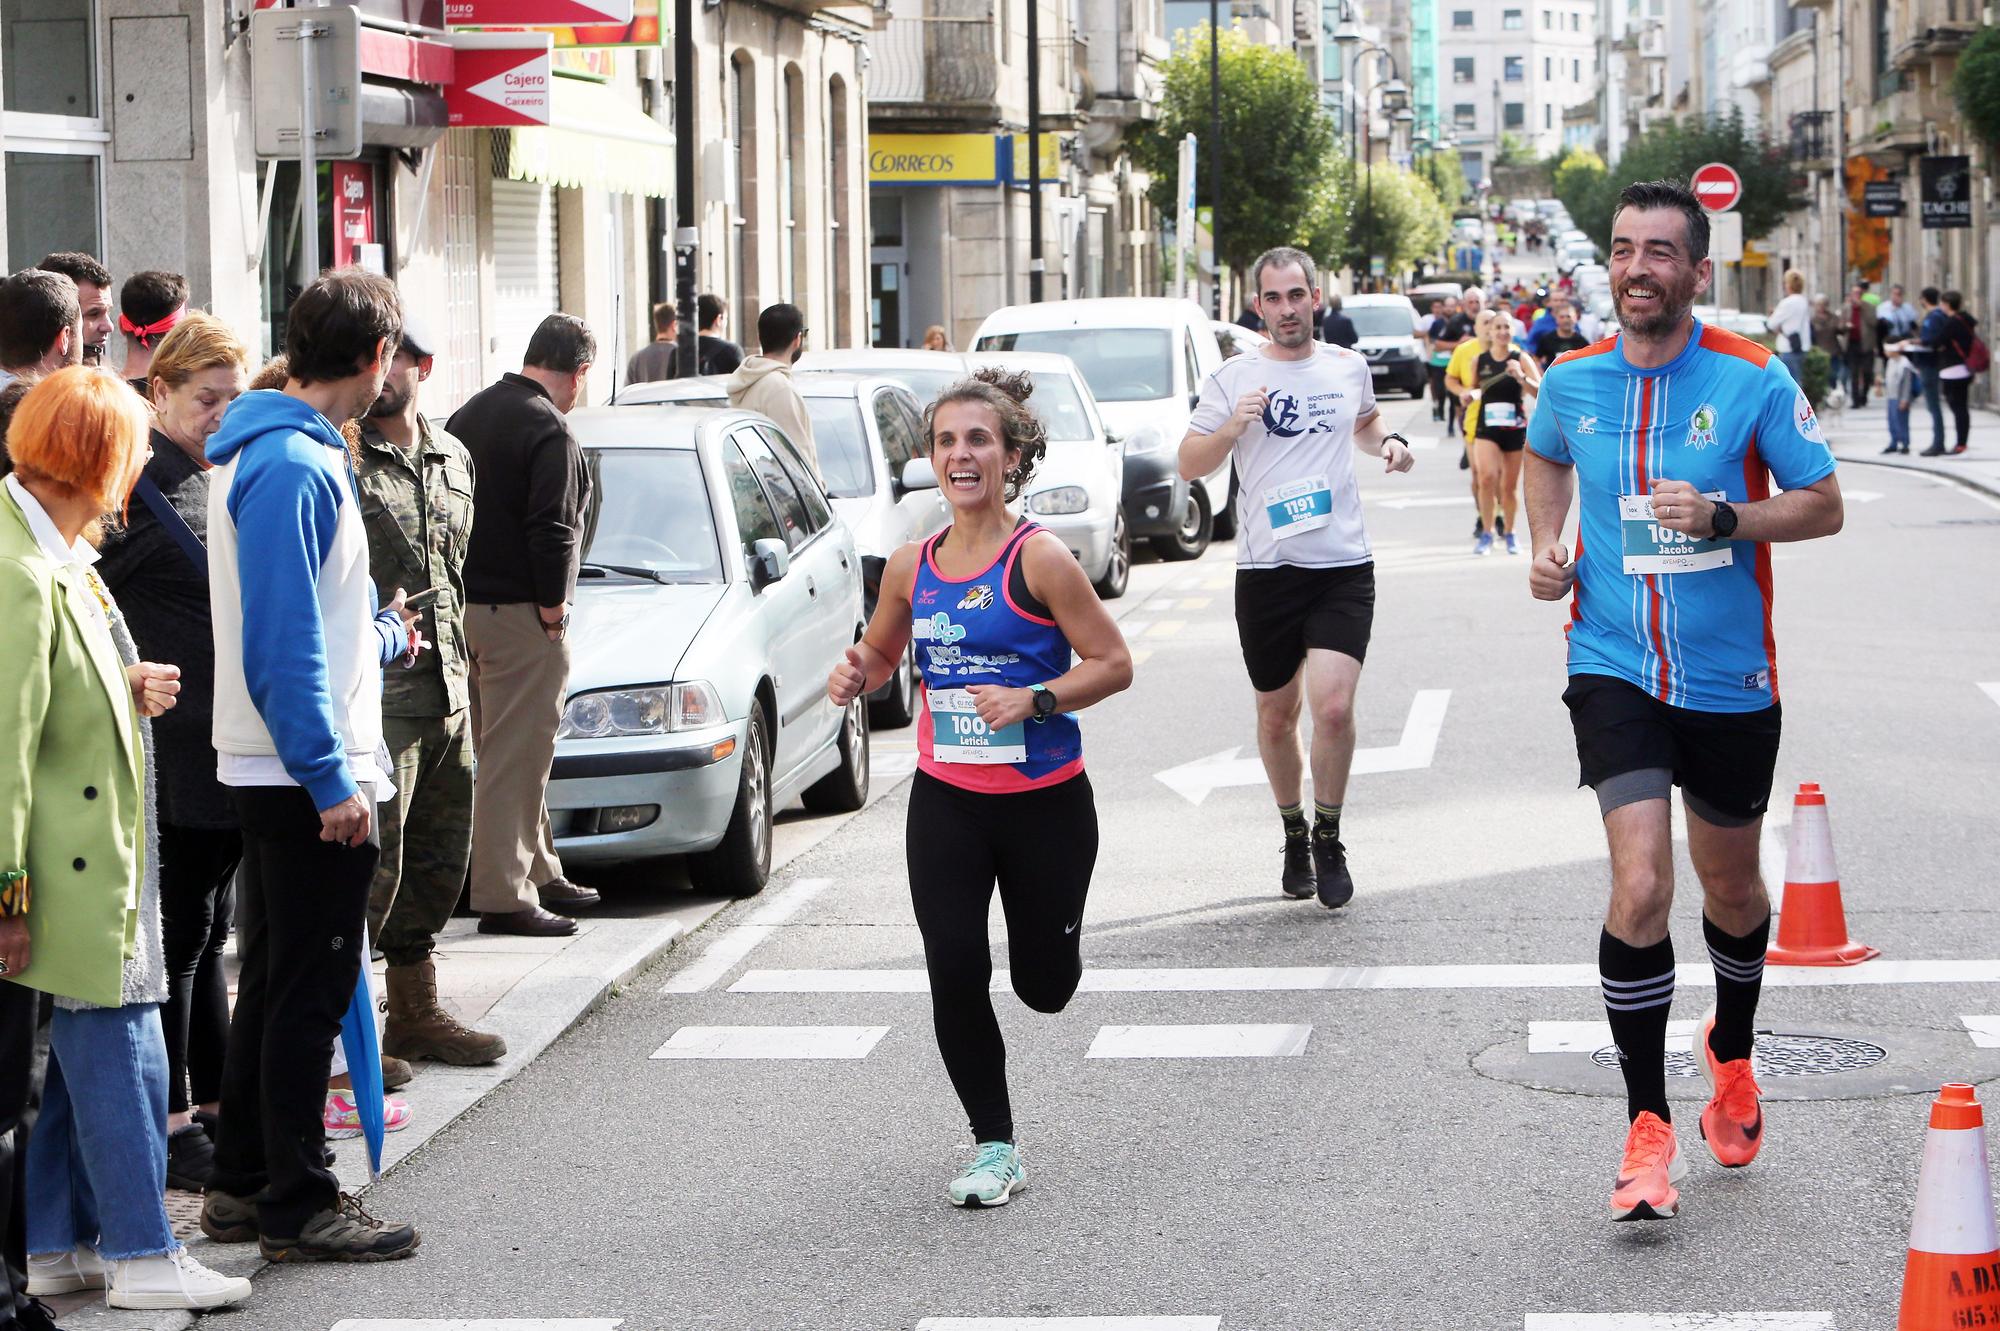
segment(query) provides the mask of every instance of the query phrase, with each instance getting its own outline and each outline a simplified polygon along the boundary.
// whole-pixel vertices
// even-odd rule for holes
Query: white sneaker
[[[131,1309],[209,1309],[237,1304],[249,1298],[253,1287],[248,1279],[223,1276],[206,1268],[183,1248],[167,1255],[113,1262],[107,1298],[109,1307]]]
[[[72,1252],[47,1255],[30,1255],[28,1261],[28,1294],[32,1297],[47,1297],[105,1288],[109,1267],[89,1246],[79,1244]]]

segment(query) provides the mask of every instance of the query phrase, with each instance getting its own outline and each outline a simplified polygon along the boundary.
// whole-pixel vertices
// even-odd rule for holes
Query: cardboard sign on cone
[[[1855,964],[1879,956],[1879,950],[1848,938],[1825,797],[1817,783],[1803,783],[1795,797],[1777,939],[1767,951],[1767,963],[1781,965],[1838,966]]]
[[[1897,1331],[1951,1331],[1956,1328],[2000,1326],[2000,1233],[1996,1233],[1981,1106],[1971,1084],[1954,1083],[1943,1086],[1933,1105],[1921,1165]]]

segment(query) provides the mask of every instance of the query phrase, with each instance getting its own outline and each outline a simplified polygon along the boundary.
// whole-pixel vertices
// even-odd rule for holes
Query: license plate
[[[1375,364],[1370,367],[1372,375],[1383,375],[1389,372],[1389,367],[1384,364]]]

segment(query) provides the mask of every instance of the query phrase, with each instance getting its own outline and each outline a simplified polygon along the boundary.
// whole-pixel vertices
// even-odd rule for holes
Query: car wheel
[[[1153,548],[1162,560],[1185,561],[1199,558],[1207,548],[1211,540],[1212,516],[1203,488],[1197,484],[1190,486],[1189,502],[1180,527],[1173,535],[1150,538]]]
[[[753,897],[763,890],[769,878],[772,846],[772,818],[767,725],[761,703],[753,703],[745,735],[736,801],[722,841],[712,850],[691,856],[688,863],[689,880],[698,892],[741,898]]]
[[[918,675],[914,663],[914,644],[906,645],[904,657],[891,681],[887,696],[869,705],[869,723],[873,729],[895,729],[908,726],[914,718],[917,704]]]
[[[1104,575],[1094,586],[1101,600],[1119,599],[1124,595],[1129,584],[1131,561],[1131,541],[1125,517],[1121,509],[1117,514],[1109,557]]]
[[[803,805],[812,812],[839,813],[858,811],[865,805],[870,782],[869,713],[864,701],[858,697],[846,707],[837,743],[840,756],[840,766],[804,790],[801,797]]]

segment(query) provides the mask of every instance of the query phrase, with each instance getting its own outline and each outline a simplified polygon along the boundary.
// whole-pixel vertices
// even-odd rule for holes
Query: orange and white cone
[[[1922,1160],[1897,1331],[1953,1331],[1957,1328],[2000,1327],[2000,1242],[1991,1193],[1982,1109],[1971,1084],[1945,1084],[1933,1104]]]
[[[1795,797],[1777,938],[1767,951],[1766,963],[1778,965],[1832,966],[1852,965],[1879,956],[1879,950],[1848,938],[1825,797],[1817,783],[1803,783]]]

